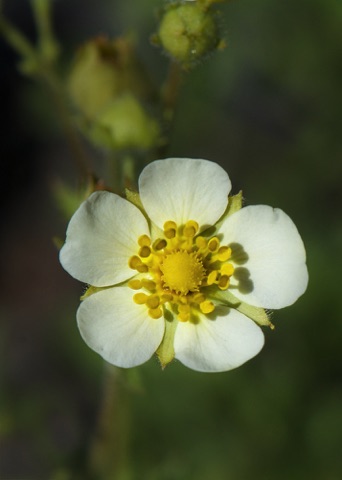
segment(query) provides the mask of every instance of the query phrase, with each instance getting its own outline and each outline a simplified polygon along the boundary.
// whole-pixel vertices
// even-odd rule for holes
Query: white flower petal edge
[[[163,160],[157,160],[147,166],[142,172],[139,179],[139,189],[141,200],[148,215],[159,228],[163,228],[164,223],[169,220],[175,221],[179,225],[184,224],[190,220],[194,220],[202,227],[215,224],[227,207],[228,197],[231,187],[231,182],[226,172],[217,164],[206,160],[181,158],[171,158]]]
[[[222,306],[218,306],[215,310],[215,314],[212,320],[201,314],[199,323],[195,324],[191,322],[179,322],[175,335],[175,340],[174,344],[175,352],[175,357],[186,366],[192,369],[203,372],[221,372],[233,369],[241,365],[259,353],[264,344],[264,336],[260,328],[254,322],[235,310]]]
[[[98,292],[85,299],[81,304],[77,313],[77,320],[80,332],[85,342],[108,362],[119,367],[128,368],[142,364],[149,360],[155,352],[162,340],[164,332],[164,318],[154,319],[149,317],[145,306],[135,304],[132,299],[133,292],[125,286],[109,288]]]
[[[235,272],[231,280],[231,292],[238,298],[249,304],[265,308],[276,309],[293,304],[306,290],[308,281],[308,271],[305,263],[306,257],[304,245],[296,227],[292,221],[282,210],[262,205],[244,207],[226,219],[219,231],[224,234],[224,244],[233,244],[233,254],[232,258],[235,268]]]
[[[71,219],[67,229],[66,242],[60,251],[60,261],[64,269],[75,278],[95,286],[102,287],[117,284],[133,276],[135,272],[128,265],[129,258],[137,252],[138,245],[137,241],[140,235],[149,234],[147,222],[141,212],[134,206],[127,201],[112,193],[102,191],[93,193],[86,201],[82,203]]]

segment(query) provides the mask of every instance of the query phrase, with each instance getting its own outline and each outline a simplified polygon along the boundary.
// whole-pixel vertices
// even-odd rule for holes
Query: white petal
[[[223,244],[232,244],[233,256],[236,270],[232,279],[232,292],[235,296],[252,305],[273,309],[281,308],[292,304],[303,294],[307,287],[308,277],[305,248],[296,227],[292,221],[282,210],[262,205],[245,207],[226,219],[222,225],[220,231],[224,236]]]
[[[218,164],[206,160],[181,158],[172,158],[153,162],[144,169],[139,178],[139,188],[141,200],[149,216],[158,227],[163,228],[164,223],[170,219],[180,225],[190,220],[195,220],[202,227],[215,224],[227,207],[229,193],[231,188],[231,183],[227,174]]]
[[[102,191],[93,193],[79,208],[72,217],[68,226],[66,241],[60,253],[60,261],[65,270],[78,280],[100,287],[116,284],[128,279],[136,273],[128,265],[129,258],[138,252],[138,236],[149,233],[147,222],[141,212],[129,202],[114,194]]]
[[[88,346],[98,353],[108,362],[117,366],[127,368],[139,365],[149,360],[160,344],[164,333],[164,318],[154,319],[148,316],[146,306],[135,304],[132,299],[135,291],[123,286],[103,290],[85,299],[81,304],[77,313],[78,325],[82,336]]]
[[[176,332],[174,345],[175,351],[175,357],[188,367],[198,371],[209,372],[215,372],[226,371],[238,367],[259,353],[264,344],[264,336],[260,328],[254,322],[235,310],[219,306],[215,310],[212,314],[206,316],[202,314],[198,323],[186,322],[179,322]]]

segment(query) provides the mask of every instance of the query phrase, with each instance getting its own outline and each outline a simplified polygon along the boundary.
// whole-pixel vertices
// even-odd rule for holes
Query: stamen
[[[217,237],[213,237],[209,240],[208,245],[208,249],[212,252],[216,252],[218,249],[220,245],[220,243]]]
[[[152,248],[156,251],[159,251],[165,248],[167,244],[166,240],[164,239],[157,239],[153,244]]]
[[[150,256],[151,252],[151,248],[148,246],[144,246],[140,248],[139,252],[139,256],[143,258],[148,258]]]
[[[137,304],[141,305],[146,303],[148,298],[148,296],[146,294],[142,293],[138,293],[133,296],[133,301]]]
[[[233,265],[231,263],[227,263],[223,265],[222,266],[220,271],[221,275],[225,275],[229,276],[233,275],[234,271],[235,270]]]
[[[149,279],[142,279],[141,281],[142,287],[150,291],[151,291],[155,290],[156,286],[156,283],[153,281]]]
[[[149,309],[148,312],[149,316],[153,318],[154,319],[158,319],[162,317],[163,316],[163,312],[161,308],[159,307],[154,309]]]
[[[190,220],[185,225],[183,231],[183,235],[186,237],[193,238],[196,234],[199,228],[199,226],[197,222]]]
[[[144,273],[148,271],[148,266],[144,264],[138,256],[132,256],[129,260],[129,267],[133,269],[138,271],[140,273]]]
[[[189,320],[190,318],[190,306],[188,305],[179,305],[178,310],[178,317],[177,317],[180,321],[185,322]]]
[[[200,304],[200,308],[202,312],[202,313],[207,314],[213,312],[215,308],[214,304],[210,301],[206,300]]]
[[[152,295],[150,296],[149,296],[146,302],[146,305],[151,309],[157,309],[155,308],[159,307],[160,301],[158,296],[156,295]]]
[[[130,288],[134,290],[138,290],[141,289],[142,285],[142,282],[139,280],[133,279],[128,282],[129,289]]]
[[[229,286],[230,282],[230,278],[226,275],[222,275],[219,280],[218,285],[218,287],[222,290],[226,290]]]
[[[217,257],[219,261],[224,262],[228,260],[230,258],[231,254],[231,248],[227,246],[221,246],[218,251]]]
[[[150,238],[146,235],[143,235],[139,237],[138,242],[139,246],[143,247],[146,246],[150,246],[151,242]]]
[[[197,237],[196,240],[196,246],[197,246],[199,250],[205,250],[207,247],[207,242],[205,238],[203,237]]]
[[[138,265],[140,265],[142,263],[139,257],[137,256],[132,256],[129,260],[129,267],[132,269],[136,270]]]
[[[173,295],[165,293],[161,295],[161,302],[164,303],[168,302],[172,302],[174,298]]]
[[[177,226],[175,222],[173,221],[166,221],[163,228],[165,237],[169,239],[174,238],[176,235],[177,230]]]
[[[199,293],[195,294],[192,298],[192,300],[194,303],[201,304],[204,300],[205,302],[205,295],[201,293]]]
[[[218,274],[219,273],[215,270],[213,270],[213,272],[212,270],[208,276],[207,280],[207,284],[209,285],[213,285],[216,282]]]

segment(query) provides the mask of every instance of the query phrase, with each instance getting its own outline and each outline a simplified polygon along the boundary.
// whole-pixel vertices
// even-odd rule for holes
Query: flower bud
[[[128,90],[142,98],[150,98],[153,89],[145,71],[135,55],[132,43],[129,39],[123,37],[112,41],[101,37],[92,40],[87,43],[79,50],[69,77],[68,88],[71,99],[77,108],[88,120],[92,119],[115,98]]]
[[[147,150],[160,145],[161,134],[159,125],[156,119],[145,110],[141,102],[133,95],[129,93],[125,93],[107,106],[97,117],[94,122],[89,134],[94,143],[111,149],[120,150],[128,149]]]
[[[171,4],[166,10],[161,20],[158,32],[155,41],[161,45],[166,53],[185,67],[189,67],[219,47],[221,42],[217,20],[217,13],[197,2],[181,3]]]

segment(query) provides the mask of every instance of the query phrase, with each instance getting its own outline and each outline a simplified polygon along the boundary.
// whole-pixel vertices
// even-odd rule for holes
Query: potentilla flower
[[[259,325],[272,325],[265,310],[282,308],[294,303],[306,290],[308,279],[303,242],[292,220],[281,210],[263,205],[242,207],[241,194],[230,196],[231,182],[226,172],[218,164],[200,159],[172,158],[153,162],[144,169],[139,178],[139,194],[127,190],[127,200],[107,191],[95,192],[82,204],[72,217],[67,230],[66,241],[60,253],[60,260],[64,268],[75,278],[89,285],[77,313],[78,326],[85,342],[108,362],[120,367],[132,367],[144,363],[156,352],[163,367],[175,358],[188,367],[200,371],[225,371],[239,366],[260,352],[265,338]]]

